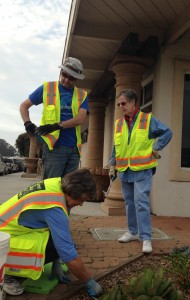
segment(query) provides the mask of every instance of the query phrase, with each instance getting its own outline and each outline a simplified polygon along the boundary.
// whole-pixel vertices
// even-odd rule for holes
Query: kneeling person
[[[53,261],[52,270],[53,275],[57,276],[61,282],[66,283],[68,282],[67,274],[63,271],[60,264],[60,260],[64,262],[75,276],[85,284],[88,294],[92,297],[98,297],[102,295],[102,287],[94,280],[86,269],[77,252],[70,233],[68,216],[71,208],[78,205],[82,206],[83,202],[95,197],[96,187],[95,183],[89,171],[84,169],[66,174],[63,178],[52,178],[40,181],[30,186],[2,204],[0,208],[0,231],[8,232],[11,236],[10,241],[10,251],[8,254],[5,272],[5,277],[4,290],[11,295],[19,295],[24,291],[14,276],[28,278],[36,280],[40,277],[43,270],[44,264]]]

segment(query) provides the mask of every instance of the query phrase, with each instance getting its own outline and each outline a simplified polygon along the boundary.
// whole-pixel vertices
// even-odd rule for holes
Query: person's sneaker
[[[3,289],[7,294],[15,296],[18,295],[22,294],[24,292],[24,288],[21,286],[20,282],[13,277],[11,276],[5,275],[4,279],[3,288]]]
[[[145,253],[151,253],[152,251],[152,245],[150,240],[145,240],[143,241],[143,245],[142,252]]]
[[[129,232],[127,232],[117,240],[120,242],[123,242],[124,243],[135,240],[138,240],[139,236],[138,238],[138,235],[134,235]]]

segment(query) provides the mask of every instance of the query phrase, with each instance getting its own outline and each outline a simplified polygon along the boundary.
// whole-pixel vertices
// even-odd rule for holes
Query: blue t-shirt
[[[55,207],[48,209],[39,209],[41,210],[33,209],[27,210],[21,213],[18,221],[19,225],[30,228],[49,228],[51,233],[54,245],[61,260],[66,263],[76,258],[78,254],[73,243],[69,227],[69,222],[67,217],[63,211],[60,207]]]
[[[66,121],[73,118],[72,109],[71,105],[74,88],[70,89],[65,88],[59,81],[58,89],[59,87],[60,98],[61,112],[60,110],[61,115],[60,117],[61,121]],[[55,147],[58,146],[64,146],[71,147],[76,146],[77,142],[75,127],[71,128],[68,128],[60,130],[60,135],[58,140],[55,145]],[[38,105],[43,103],[43,85],[39,87],[31,94],[29,96],[30,101],[35,105]],[[89,110],[88,103],[88,97],[87,95],[84,101],[81,105],[80,108],[86,109],[87,111]]]

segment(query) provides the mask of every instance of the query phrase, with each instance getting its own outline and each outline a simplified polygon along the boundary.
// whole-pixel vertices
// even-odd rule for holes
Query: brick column
[[[95,167],[102,168],[103,166],[103,160],[104,138],[104,131],[105,113],[105,109],[108,103],[105,99],[89,99],[89,107],[90,111],[89,120],[88,134],[87,153],[87,158],[86,163],[88,168],[97,168]]]
[[[141,86],[142,76],[145,71],[145,61],[139,59],[141,58],[123,56],[119,56],[118,59],[116,58],[111,67],[113,72],[115,73],[116,81],[116,86],[115,84],[116,92],[116,97],[123,90],[130,88],[135,89],[138,95],[138,99],[140,100],[141,90]],[[121,190],[121,185],[119,179],[116,179],[112,184],[108,194],[104,201],[101,205],[102,209],[109,215],[126,215],[123,198]],[[122,117],[123,115],[121,111],[117,106],[115,101],[114,121],[118,118]]]

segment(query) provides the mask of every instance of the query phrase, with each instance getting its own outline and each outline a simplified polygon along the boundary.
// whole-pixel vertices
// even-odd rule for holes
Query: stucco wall
[[[169,167],[170,151],[176,151],[175,149],[171,149],[171,143],[160,153],[162,157],[153,180],[153,186],[151,196],[151,208],[153,213],[157,215],[168,216],[173,216],[190,217],[190,186],[189,182],[185,182],[169,181]],[[172,106],[173,89],[174,67],[174,59],[176,58],[190,60],[190,40],[185,38],[176,44],[164,46],[161,52],[160,58],[155,68],[154,73],[153,109],[153,115],[171,128]]]

